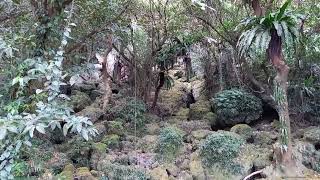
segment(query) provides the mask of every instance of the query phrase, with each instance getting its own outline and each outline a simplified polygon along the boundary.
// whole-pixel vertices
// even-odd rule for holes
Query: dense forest
[[[320,179],[320,0],[0,0],[0,179],[79,180],[191,180]]]

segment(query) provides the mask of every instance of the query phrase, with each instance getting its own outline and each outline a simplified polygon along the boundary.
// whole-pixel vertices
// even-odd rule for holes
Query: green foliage
[[[117,118],[113,121],[108,121],[107,126],[107,132],[110,134],[115,134],[119,135],[119,136],[124,134],[125,130],[124,129],[122,120],[119,118]]]
[[[119,136],[115,134],[110,134],[112,135],[108,135],[103,138],[101,142],[107,145],[108,148],[111,149],[119,148],[120,142],[120,138]]]
[[[230,90],[225,90],[218,93],[215,96],[212,100],[213,105],[217,115],[217,119],[221,125],[234,125],[240,123],[249,123],[259,118],[262,113],[262,103],[260,99],[253,95],[243,90],[237,89],[232,89]]]
[[[201,145],[199,149],[200,149],[200,155],[204,164],[209,167],[213,167],[215,165],[219,165],[222,167],[229,167],[229,166],[236,156],[237,158],[239,151],[240,153],[241,145],[244,144],[244,140],[237,135],[237,134],[225,131],[219,131],[210,135],[209,135]]]
[[[255,49],[263,51],[267,49],[269,45],[271,38],[271,31],[276,29],[277,34],[285,43],[287,47],[292,45],[297,38],[298,40],[299,33],[297,25],[298,18],[301,18],[301,15],[295,14],[291,11],[287,11],[287,9],[292,0],[287,0],[280,9],[276,12],[268,12],[265,16],[259,17],[251,17],[244,20],[240,23],[241,26],[245,26],[245,32],[242,33],[238,41],[237,45],[239,48],[239,55],[242,56],[248,51],[253,44],[255,44]]]
[[[112,107],[110,111],[117,117],[120,118],[123,123],[130,123],[131,126],[135,126],[135,124],[138,128],[142,128],[145,125],[146,121],[145,114],[146,110],[146,106],[144,102],[140,100],[131,97],[124,99],[124,102],[119,105]]]
[[[175,127],[167,127],[163,129],[162,129],[160,133],[158,143],[156,149],[156,151],[161,159],[164,160],[170,160],[174,159],[181,149],[183,145],[183,132],[179,129]]]
[[[66,136],[68,132],[73,133],[77,133],[87,140],[91,137],[97,135],[97,130],[93,128],[93,124],[88,118],[72,115],[72,111],[70,109],[63,106],[63,99],[68,99],[68,97],[60,92],[60,86],[65,84],[63,81],[64,77],[62,67],[62,63],[64,59],[64,49],[70,36],[71,29],[70,27],[74,25],[70,21],[73,9],[69,13],[68,11],[69,17],[65,20],[67,24],[64,30],[60,46],[56,52],[53,59],[47,62],[40,57],[32,59],[27,59],[30,69],[24,77],[17,76],[12,81],[12,85],[18,84],[20,89],[25,87],[31,79],[45,79],[45,89],[36,89],[36,94],[46,92],[48,96],[47,101],[39,101],[36,105],[36,109],[34,113],[26,112],[19,114],[12,114],[8,113],[7,116],[0,117],[0,140],[1,144],[0,149],[0,159],[1,163],[0,168],[0,179],[13,179],[11,172],[15,158],[16,159],[22,145],[26,145],[31,146],[29,139],[34,137],[35,132],[45,135],[47,127],[53,130],[56,128],[62,129],[63,133]],[[9,107],[10,112],[18,113],[19,109]],[[64,122],[63,129],[61,126],[60,122]]]
[[[24,161],[20,162],[15,162],[13,165],[12,169],[12,173],[14,177],[21,177],[28,176],[28,175],[30,171],[30,167],[28,163]]]

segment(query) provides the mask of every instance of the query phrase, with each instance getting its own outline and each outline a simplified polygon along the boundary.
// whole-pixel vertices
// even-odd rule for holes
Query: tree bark
[[[164,84],[165,80],[165,76],[164,71],[160,71],[162,72],[159,72],[159,83],[156,89],[153,102],[152,107],[154,109],[156,107],[160,91]]]
[[[279,116],[279,120],[281,125],[280,129],[281,135],[280,133],[281,140],[280,138],[281,147],[280,145],[281,155],[278,159],[281,165],[285,167],[289,167],[293,163],[292,154],[292,148],[290,126],[290,121],[288,107],[287,93],[288,85],[288,80],[289,68],[283,59],[282,52],[282,44],[281,37],[278,36],[276,31],[274,28],[271,32],[271,40],[268,47],[267,52],[270,60],[277,73],[274,79],[274,96],[276,103]]]

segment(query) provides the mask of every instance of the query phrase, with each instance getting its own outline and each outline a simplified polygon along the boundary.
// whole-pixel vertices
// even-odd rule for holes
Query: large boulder
[[[248,140],[252,138],[253,134],[253,130],[249,125],[245,124],[238,124],[234,126],[230,129],[230,131],[238,134],[248,141]]]
[[[209,101],[200,100],[195,103],[190,105],[190,120],[200,120],[204,119],[206,115],[210,112],[211,112],[210,103]]]
[[[309,128],[304,134],[304,137],[306,141],[310,142],[315,145],[317,144],[318,146],[320,143],[320,128],[318,127],[311,127],[313,128]]]
[[[74,111],[78,112],[82,110],[86,107],[90,105],[92,103],[91,99],[86,93],[79,91],[75,90],[77,91],[73,91],[71,96],[70,97],[71,100],[70,103],[74,110]]]
[[[190,172],[193,178],[193,179],[200,180],[204,180],[206,179],[205,174],[205,170],[202,165],[201,158],[200,160],[199,153],[197,152],[195,152],[191,154],[191,159],[189,165]]]
[[[156,168],[151,170],[150,173],[152,180],[169,180],[169,176],[168,175],[165,167],[161,166],[160,166]]]
[[[271,147],[273,143],[277,140],[277,133],[270,132],[266,131],[256,131],[255,133],[254,131],[253,138],[253,143],[257,145],[260,145],[262,147]]]
[[[295,143],[294,141],[293,152],[293,153],[296,159],[306,167],[315,171],[320,172],[320,151],[317,151],[312,143],[308,142],[300,141],[296,141]]]
[[[235,89],[225,90],[218,93],[216,95],[212,100],[212,107],[217,115],[217,120],[220,126],[232,126],[241,123],[250,123],[260,118],[263,111],[262,106],[262,101],[255,96],[243,90]]]
[[[105,112],[101,109],[92,105],[90,106],[85,107],[82,111],[78,112],[77,115],[82,116],[84,116],[90,118],[90,120],[94,123],[98,121],[104,114]]]
[[[150,179],[150,176],[149,175],[144,172],[146,171],[142,169],[137,167],[130,166],[117,164],[118,163],[112,163],[109,161],[104,160],[100,165],[98,170],[107,178],[105,179],[119,179],[138,180],[145,180]]]

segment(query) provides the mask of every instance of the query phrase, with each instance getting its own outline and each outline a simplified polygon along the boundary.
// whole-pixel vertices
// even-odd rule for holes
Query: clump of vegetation
[[[131,98],[126,98],[123,103],[112,108],[111,107],[111,112],[117,117],[124,123],[128,123],[132,126],[136,126],[135,125],[139,128],[142,128],[146,123],[145,113],[146,111],[146,106],[144,102],[140,100],[133,98],[129,97]]]
[[[103,143],[107,145],[107,148],[112,149],[118,148],[119,146],[120,141],[120,137],[119,136],[115,134],[113,134],[105,136],[102,140],[102,144]]]
[[[127,180],[145,180],[150,179],[148,175],[143,171],[139,169],[123,165],[107,163],[101,170],[104,174],[102,177],[107,179],[120,180],[126,179]]]
[[[20,161],[22,162],[15,162],[13,165],[12,169],[12,173],[14,177],[23,177],[28,176],[28,175],[30,171],[30,167],[28,163],[24,161]]]
[[[205,166],[212,167],[215,165],[219,165],[223,167],[231,167],[228,165],[232,164],[233,159],[237,157],[240,150],[241,146],[244,142],[244,140],[234,133],[225,131],[219,131],[217,132],[212,134],[208,136],[205,140],[200,146],[200,155]]]
[[[113,121],[108,121],[107,126],[107,132],[110,134],[115,134],[120,136],[121,134],[122,136],[125,131],[124,129],[122,120],[119,118],[118,118]]]
[[[248,140],[251,138],[252,138],[253,134],[253,130],[249,125],[245,124],[238,124],[234,126],[230,129],[230,131],[240,135],[241,136],[245,139]]]
[[[228,125],[234,125],[240,123],[249,123],[253,121],[258,119],[261,115],[263,110],[262,107],[262,103],[260,99],[253,95],[243,90],[237,89],[232,89],[230,90],[225,90],[218,93],[216,95],[212,100],[213,108],[216,111],[218,123],[223,126]]]
[[[183,145],[183,134],[181,130],[175,127],[167,127],[163,129],[162,129],[159,136],[159,140],[156,148],[156,152],[159,153],[159,157],[164,160],[170,160],[174,158],[179,152]]]

